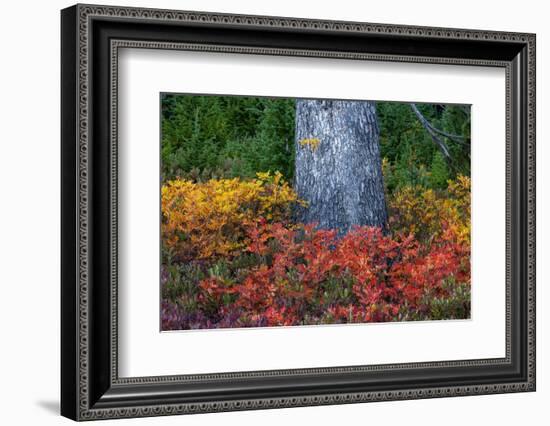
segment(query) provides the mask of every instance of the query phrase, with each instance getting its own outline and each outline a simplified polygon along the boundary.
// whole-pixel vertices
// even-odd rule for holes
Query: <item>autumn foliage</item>
[[[397,232],[412,232],[420,241],[427,241],[431,239],[441,237],[445,231],[451,230],[460,242],[466,244],[470,244],[470,221],[471,209],[470,196],[471,182],[469,177],[459,175],[455,181],[449,181],[447,191],[439,191],[432,189],[426,189],[420,186],[408,186],[396,191],[389,200],[390,216],[390,228]]]
[[[279,221],[288,220],[292,204],[298,201],[296,194],[282,178],[278,172],[273,175],[269,173],[258,173],[256,179],[248,180],[234,179],[212,179],[204,183],[196,183],[190,180],[169,180],[162,188],[162,240],[165,247],[181,260],[204,259],[214,256],[225,256],[237,254],[245,245],[246,228],[258,217],[265,217],[269,220]]]
[[[460,176],[441,192],[417,187],[405,187],[395,192],[388,201],[390,231],[368,227],[356,227],[342,237],[336,231],[319,229],[313,224],[297,224],[292,221],[292,207],[301,201],[279,174],[259,174],[255,180],[213,179],[203,183],[181,180],[170,181],[162,187],[162,226],[164,250],[162,277],[163,286],[162,329],[169,329],[295,325],[463,318],[470,317],[470,179]]]

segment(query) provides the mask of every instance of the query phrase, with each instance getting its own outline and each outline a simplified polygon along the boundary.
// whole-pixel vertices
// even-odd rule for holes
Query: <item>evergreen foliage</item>
[[[294,151],[295,99],[230,96],[208,96],[165,94],[161,98],[162,110],[162,143],[161,147],[163,181],[181,177],[199,181],[215,178],[254,178],[258,172],[279,171],[288,182],[293,183],[295,155]],[[455,179],[457,175],[470,176],[470,107],[461,105],[416,104],[424,116],[436,128],[446,133],[461,136],[458,140],[441,136],[449,148],[451,159],[446,158],[424,128],[407,103],[389,102],[377,102],[377,111],[380,130],[380,149],[384,164],[385,185],[390,193],[399,188],[419,185],[426,188],[437,189],[445,188],[448,179]]]
[[[206,177],[255,177],[257,172],[272,171],[280,171],[288,180],[292,178],[294,171],[294,155],[293,151],[295,102],[293,99],[275,99],[250,97],[177,95],[167,94],[162,97],[162,162],[163,180],[172,179],[177,176],[185,176],[191,172],[201,173]]]

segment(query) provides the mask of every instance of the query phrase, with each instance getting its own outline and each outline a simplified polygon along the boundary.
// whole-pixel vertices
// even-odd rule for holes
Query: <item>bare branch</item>
[[[456,142],[463,143],[467,140],[467,138],[462,136],[458,135],[451,134],[436,128],[428,122],[428,124],[434,132],[435,132],[452,140]]]
[[[451,134],[435,127],[426,119],[416,106],[415,104],[410,104],[413,110],[418,118],[429,133],[433,138],[433,133],[436,133],[440,135],[448,138],[458,143],[468,145],[466,137],[459,135]]]
[[[422,125],[431,136],[433,141],[438,145],[444,156],[450,160],[451,158],[448,146],[446,144],[438,135],[438,133],[428,121],[422,114],[414,103],[409,104],[416,115]]]

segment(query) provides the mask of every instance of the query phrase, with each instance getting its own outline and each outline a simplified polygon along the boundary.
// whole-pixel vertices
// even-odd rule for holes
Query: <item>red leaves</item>
[[[285,326],[289,326],[293,325],[298,321],[298,317],[296,313],[296,307],[280,306],[282,307],[271,306],[267,308],[264,314],[264,318],[266,318],[269,325]]]
[[[273,274],[265,264],[254,270],[249,274],[241,285],[236,286],[236,290],[239,295],[236,304],[247,312],[257,312],[262,311],[272,305],[277,291],[276,285],[271,278]]]
[[[208,297],[218,303],[219,303],[223,295],[228,295],[236,293],[236,288],[223,282],[219,278],[215,277],[211,277],[203,280],[199,283],[199,287],[204,291],[203,295]]]
[[[357,227],[340,239],[335,231],[318,230],[312,225],[286,227],[280,223],[271,223],[261,220],[248,228],[248,252],[257,256],[259,265],[250,269],[242,282],[231,286],[223,285],[216,277],[201,281],[200,286],[209,296],[220,300],[223,294],[235,295],[234,305],[252,319],[268,325],[292,325],[308,323],[305,317],[321,322],[360,322],[397,320],[401,314],[426,310],[426,300],[436,297],[448,297],[452,288],[448,282],[470,283],[469,245],[462,244],[450,228],[445,230],[439,238],[426,245],[419,244],[413,236],[395,237],[384,235],[379,228]]]

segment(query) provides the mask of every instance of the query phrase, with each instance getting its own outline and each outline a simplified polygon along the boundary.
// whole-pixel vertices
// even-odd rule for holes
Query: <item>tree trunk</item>
[[[317,223],[319,228],[328,229],[337,229],[340,235],[345,234],[353,225],[385,226],[387,218],[379,143],[379,132],[375,102],[317,100],[296,100],[296,139],[295,143],[296,159],[295,188],[299,197],[307,202],[309,206],[298,209],[297,220],[306,223]]]

